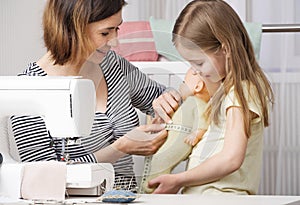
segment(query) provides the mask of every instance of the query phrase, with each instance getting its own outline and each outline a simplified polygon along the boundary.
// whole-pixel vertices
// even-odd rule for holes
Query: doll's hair
[[[248,81],[248,89],[252,83],[251,88],[257,89],[255,92],[249,90],[249,93],[257,93],[258,96],[252,96],[258,98],[258,102],[261,106],[262,110],[262,119],[265,126],[269,126],[268,109],[268,104],[271,100],[273,104],[273,93],[270,84],[256,60],[253,48],[250,39],[242,22],[234,10],[223,0],[194,0],[187,5],[182,11],[176,21],[173,31],[173,41],[176,46],[180,45],[189,49],[192,49],[191,45],[201,48],[204,53],[209,54],[217,54],[221,49],[225,49],[226,53],[226,62],[225,69],[226,73],[223,80],[223,84],[213,97],[206,113],[209,119],[218,125],[221,103],[231,88],[234,87],[234,92],[242,108],[244,117],[245,133],[249,136],[251,135],[250,128],[251,113],[248,108],[248,104],[244,95],[242,83]]]
[[[62,65],[68,62],[71,62],[79,65],[82,58],[87,58],[95,49],[86,34],[88,24],[105,19],[119,12],[126,3],[125,0],[48,0],[45,7],[43,17],[44,42],[48,52],[50,51],[55,64]]]

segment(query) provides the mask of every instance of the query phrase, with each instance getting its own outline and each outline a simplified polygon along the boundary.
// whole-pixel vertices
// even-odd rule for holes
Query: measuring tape
[[[148,184],[147,178],[149,177],[151,172],[152,156],[146,156],[144,159],[144,168],[142,177],[141,181],[141,185],[139,188],[139,193],[142,194],[149,193],[149,190],[148,192],[146,191]],[[166,125],[165,129],[179,132],[188,133],[188,134],[192,132],[192,128],[183,126],[182,125],[174,124],[166,124]]]
[[[165,128],[166,130],[175,131],[181,132],[188,133],[188,134],[192,132],[192,128],[183,126],[184,125],[172,124],[166,124]]]
[[[150,156],[145,156],[144,159],[144,168],[142,177],[141,182],[141,184],[139,188],[139,192],[140,194],[144,194],[146,193],[145,191],[145,187],[149,186],[148,185],[146,181],[148,176],[150,175],[151,167],[152,155]]]

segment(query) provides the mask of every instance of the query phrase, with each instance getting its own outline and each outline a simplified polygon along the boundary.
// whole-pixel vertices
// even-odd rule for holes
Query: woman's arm
[[[243,116],[242,110],[237,107],[231,107],[227,109],[226,126],[224,146],[223,149],[217,154],[208,159],[201,164],[194,168],[181,173],[176,174],[172,175],[163,175],[149,182],[149,186],[158,186],[154,193],[177,193],[181,187],[188,186],[194,186],[200,185],[218,180],[230,174],[240,168],[243,162],[245,156],[247,145],[248,139],[244,131]]]
[[[94,153],[97,160],[97,162],[108,162],[113,163],[119,159],[127,154],[143,155],[145,156],[154,154],[165,141],[167,136],[167,132],[164,124],[150,124],[148,125],[143,125],[136,128],[132,130],[122,137],[121,137],[112,144],[106,147],[101,149]]]
[[[130,63],[130,62],[123,58],[118,56],[119,63],[120,67],[123,72],[126,79],[130,87],[130,95],[132,102],[133,106],[137,108],[143,112],[144,113],[151,115],[155,114],[154,113],[152,105],[153,100],[160,96],[166,88],[165,86],[155,81],[150,79],[147,75],[143,73],[136,67]]]

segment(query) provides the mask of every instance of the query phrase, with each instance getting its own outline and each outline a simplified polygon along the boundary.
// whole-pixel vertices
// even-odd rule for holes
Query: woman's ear
[[[199,81],[197,85],[195,87],[194,91],[195,95],[196,93],[200,93],[204,87],[204,82],[203,81]]]

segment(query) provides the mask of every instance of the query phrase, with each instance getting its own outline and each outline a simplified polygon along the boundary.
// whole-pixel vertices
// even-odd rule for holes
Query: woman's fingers
[[[161,131],[164,129],[165,129],[165,124],[149,124],[145,125],[142,125],[137,128],[137,130],[145,132],[148,134],[147,132],[154,133]]]
[[[181,97],[179,93],[175,90],[173,89],[171,89],[166,92],[153,101],[153,107],[157,116],[163,119],[165,122],[170,123],[171,123],[171,118],[174,113],[177,109],[181,102]]]
[[[167,131],[163,128],[165,128],[165,124],[152,124],[150,125],[144,125],[136,128],[117,140],[114,144],[119,151],[129,154],[143,155],[145,156],[150,155],[155,153],[165,141],[167,136]]]

